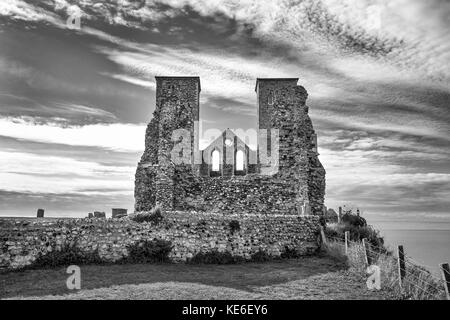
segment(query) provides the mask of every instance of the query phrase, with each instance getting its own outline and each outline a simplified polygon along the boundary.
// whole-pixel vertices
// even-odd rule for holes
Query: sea
[[[436,276],[441,277],[440,264],[445,262],[450,263],[450,221],[446,220],[426,221],[428,220],[418,221],[387,220],[367,219],[368,223],[378,229],[385,240],[385,244],[396,253],[398,245],[404,245],[405,254],[417,263],[425,267]]]

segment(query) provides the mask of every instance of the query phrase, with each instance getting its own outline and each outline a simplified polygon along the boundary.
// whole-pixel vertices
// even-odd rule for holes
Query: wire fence
[[[379,266],[382,272],[386,286],[392,289],[399,290],[402,295],[413,299],[439,300],[446,299],[446,285],[448,285],[446,278],[437,278],[421,264],[411,257],[405,254],[403,260],[386,249],[375,246],[366,240],[362,241],[356,241],[339,237],[331,236],[326,238],[327,244],[338,245],[349,260],[350,266],[365,272],[366,267],[371,264]],[[450,272],[441,266],[439,267],[447,277],[450,276]]]

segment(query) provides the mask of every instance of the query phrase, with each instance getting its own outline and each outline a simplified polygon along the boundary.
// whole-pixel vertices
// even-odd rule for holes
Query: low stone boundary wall
[[[148,222],[139,223],[131,220],[127,217],[115,219],[95,219],[90,218],[76,219],[28,219],[24,218],[6,219],[0,218],[0,269],[18,269],[33,263],[39,255],[44,255],[54,250],[60,250],[64,246],[75,246],[87,254],[97,251],[100,257],[106,261],[114,262],[128,255],[127,246],[140,241],[158,239],[172,241],[173,248],[169,256],[173,262],[184,262],[199,252],[217,251],[230,253],[234,256],[250,259],[251,255],[261,250],[273,257],[280,256],[286,249],[295,250],[301,255],[313,253],[318,247],[319,216],[233,214],[229,215],[178,211],[163,213],[163,220],[156,225]]]

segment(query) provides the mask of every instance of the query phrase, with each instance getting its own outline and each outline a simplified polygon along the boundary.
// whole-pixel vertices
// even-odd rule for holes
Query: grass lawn
[[[87,265],[81,266],[82,289],[89,289],[107,287],[114,285],[165,282],[171,281],[176,282],[190,282],[216,286],[222,286],[237,289],[251,290],[253,286],[264,286],[286,282],[303,278],[322,273],[337,271],[343,267],[330,258],[308,257],[301,259],[296,259],[259,263],[248,263],[232,265],[198,265],[174,264]],[[69,275],[65,273],[67,268],[59,268],[55,269],[30,270],[0,274],[0,298],[16,296],[63,294],[72,292],[66,288],[66,280]]]
[[[374,295],[365,288],[365,283],[357,280],[351,276],[345,276],[344,265],[329,257],[307,257],[300,259],[283,260],[261,263],[248,263],[233,265],[207,265],[161,264],[105,265],[81,265],[81,284],[82,290],[75,293],[66,288],[66,268],[21,271],[0,274],[0,298],[23,297],[33,297],[51,298],[55,295],[78,299],[221,299],[351,299],[380,298],[380,295]]]

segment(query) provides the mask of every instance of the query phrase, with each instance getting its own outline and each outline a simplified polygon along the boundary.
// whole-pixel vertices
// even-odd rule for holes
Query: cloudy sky
[[[201,77],[201,115],[204,129],[240,128],[247,130],[256,126],[256,101],[254,86],[256,77],[297,77],[309,93],[308,106],[318,137],[320,158],[327,171],[326,205],[333,207],[346,203],[359,205],[365,213],[376,216],[450,218],[450,117],[448,111],[450,100],[450,2],[446,0],[277,0],[178,0],[38,1],[0,0],[0,215],[33,215],[38,207],[44,207],[48,215],[83,215],[92,210],[109,211],[113,207],[133,208],[134,171],[144,146],[144,133],[155,106],[155,75],[197,75]]]

